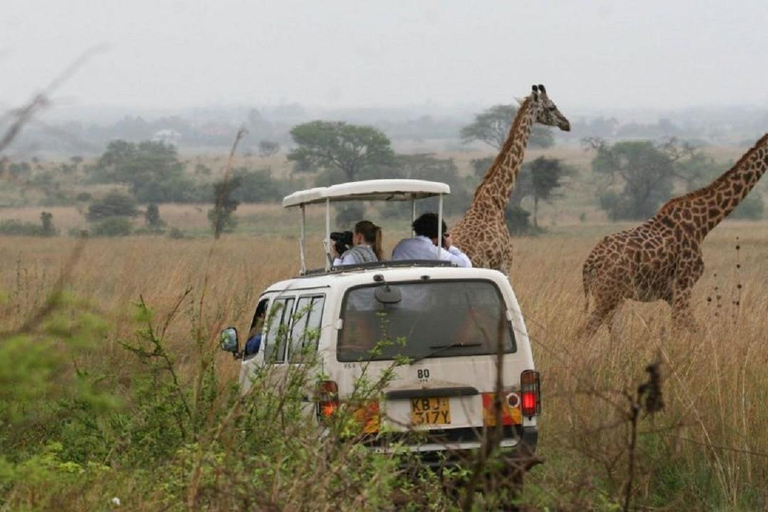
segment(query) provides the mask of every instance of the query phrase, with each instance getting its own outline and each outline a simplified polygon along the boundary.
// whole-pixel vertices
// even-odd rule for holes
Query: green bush
[[[181,239],[185,238],[185,234],[184,233],[181,229],[174,227],[172,227],[168,233],[168,237],[172,239]]]
[[[129,219],[122,217],[109,217],[93,225],[90,231],[90,235],[98,237],[114,237],[127,236],[132,233],[132,226]]]
[[[94,222],[113,217],[135,217],[139,215],[136,199],[132,196],[116,191],[112,191],[102,198],[94,201],[89,205],[86,217],[88,221]]]
[[[45,237],[54,236],[58,233],[53,224],[52,218],[52,214],[48,212],[41,212],[41,225],[30,223],[22,222],[16,219],[12,219],[0,221],[0,235],[15,236],[30,236]]]
[[[507,226],[511,234],[516,235],[525,234],[529,232],[531,228],[529,218],[531,214],[529,212],[518,206],[510,206],[505,211],[505,218]]]

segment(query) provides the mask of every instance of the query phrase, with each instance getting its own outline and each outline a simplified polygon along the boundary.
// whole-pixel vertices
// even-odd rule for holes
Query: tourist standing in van
[[[353,265],[380,261],[383,259],[382,244],[382,228],[367,220],[362,220],[355,224],[353,234],[353,247],[347,250],[341,255],[336,254],[333,264],[334,266],[347,265]]]
[[[416,235],[414,238],[404,239],[399,242],[393,251],[392,260],[431,260],[438,259],[438,252],[435,248],[438,244],[438,215],[434,213],[424,213],[412,223],[413,230]],[[460,267],[473,267],[470,259],[457,247],[452,245],[446,222],[442,221],[442,239],[439,260],[449,261]]]

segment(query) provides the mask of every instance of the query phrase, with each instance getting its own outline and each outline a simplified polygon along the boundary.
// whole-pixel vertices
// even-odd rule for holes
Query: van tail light
[[[521,384],[521,407],[522,415],[528,417],[539,415],[541,411],[540,382],[540,376],[539,372],[532,370],[527,370],[522,372],[520,380]]]
[[[339,408],[338,384],[334,381],[319,381],[318,388],[317,415],[319,419],[326,419],[331,417]]]

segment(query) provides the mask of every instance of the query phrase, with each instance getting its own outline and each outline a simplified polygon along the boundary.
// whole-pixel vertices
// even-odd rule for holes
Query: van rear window
[[[342,312],[343,321],[337,346],[338,361],[390,360],[403,356],[413,359],[432,357],[452,357],[497,354],[500,341],[506,354],[515,352],[516,348],[513,331],[505,313],[506,308],[500,291],[494,283],[487,281],[452,281],[392,283],[390,292],[384,293],[385,285],[379,284],[350,289],[345,296]]]

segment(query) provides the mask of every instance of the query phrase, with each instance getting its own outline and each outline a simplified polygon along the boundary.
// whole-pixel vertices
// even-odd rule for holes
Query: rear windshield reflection
[[[402,299],[395,303],[382,303],[375,295],[376,288],[386,285],[379,284],[352,289],[346,293],[342,314],[343,326],[338,337],[337,356],[339,361],[392,360],[402,356],[417,360],[426,357],[448,357],[497,354],[500,342],[506,354],[516,350],[513,332],[506,318],[504,302],[497,286],[489,281],[444,281],[424,283],[394,283],[389,286],[399,290]]]

